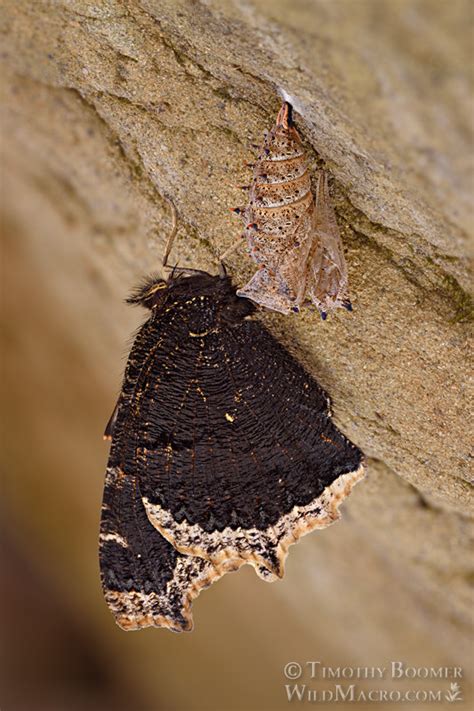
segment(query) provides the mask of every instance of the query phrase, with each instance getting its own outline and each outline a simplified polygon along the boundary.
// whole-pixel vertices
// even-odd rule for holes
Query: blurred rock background
[[[473,4],[466,0],[83,0],[4,0],[2,7],[2,302],[3,322],[2,511],[2,708],[6,710],[273,711],[287,708],[283,667],[287,661],[319,660],[334,666],[385,666],[397,658],[412,666],[462,665],[465,675],[460,682],[466,704],[470,698],[472,619],[472,494],[468,464],[468,327],[470,320],[468,261],[472,250]],[[254,148],[274,119],[283,95],[295,104],[297,126],[307,146],[312,170],[324,165],[331,173],[334,199],[347,253],[354,313],[339,313],[325,323],[310,311],[288,318],[263,313],[261,317],[302,360],[332,396],[336,422],[369,456],[368,476],[346,503],[341,523],[306,538],[290,552],[285,580],[268,586],[247,568],[218,582],[194,603],[195,632],[179,636],[162,629],[127,634],[116,628],[101,597],[97,566],[97,531],[107,447],[100,436],[115,402],[130,338],[144,315],[122,304],[131,286],[146,272],[158,270],[171,217],[164,196],[173,198],[179,213],[179,236],[174,253],[180,264],[215,270],[218,256],[239,234],[240,224],[227,210],[243,200],[234,184],[247,183]],[[243,248],[231,257],[228,267],[239,285],[253,272]],[[383,688],[448,688],[449,681],[387,681]]]

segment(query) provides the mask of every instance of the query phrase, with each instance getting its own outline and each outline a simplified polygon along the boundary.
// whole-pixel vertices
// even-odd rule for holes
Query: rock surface
[[[117,670],[123,670],[146,709],[257,709],[287,708],[282,667],[290,659],[322,659],[337,665],[383,664],[398,657],[415,666],[468,665],[472,574],[472,493],[467,432],[470,303],[468,262],[472,247],[472,69],[469,1],[231,0],[71,0],[45,1],[5,0],[3,13],[4,201],[6,304],[11,307],[6,326],[6,518],[18,547],[35,558],[77,615],[91,626],[91,640]],[[344,521],[308,538],[290,553],[285,582],[266,586],[247,571],[225,578],[195,604],[196,633],[174,639],[165,631],[129,637],[113,628],[97,589],[96,531],[106,453],[99,440],[120,383],[125,343],[142,316],[121,302],[141,274],[158,269],[171,219],[166,197],[172,198],[179,213],[179,234],[173,254],[178,263],[214,271],[220,255],[239,234],[240,224],[227,209],[243,200],[234,184],[246,183],[249,173],[244,165],[273,121],[283,96],[295,105],[297,127],[307,146],[312,172],[324,165],[332,177],[332,190],[346,250],[354,314],[339,313],[324,323],[311,311],[288,318],[262,313],[261,317],[303,361],[332,396],[336,423],[368,454],[368,475],[344,508]],[[228,262],[236,283],[249,279],[253,266],[242,247]]]

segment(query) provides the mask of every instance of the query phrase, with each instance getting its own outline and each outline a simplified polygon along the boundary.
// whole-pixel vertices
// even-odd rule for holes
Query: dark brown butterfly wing
[[[107,470],[101,521],[100,544],[100,560],[101,578],[105,599],[119,626],[125,630],[134,630],[149,626],[166,627],[176,632],[192,630],[191,602],[202,590],[224,574],[239,567],[227,563],[218,567],[203,559],[180,554],[173,547],[149,522],[143,504],[136,479],[117,467],[110,466]]]
[[[218,281],[202,295],[194,288],[188,299],[183,279],[183,294],[176,299],[171,292],[165,306],[150,318],[140,332],[130,354],[129,369],[137,369],[133,389],[124,397],[123,416],[120,409],[116,424],[127,432],[127,444],[122,447],[120,467],[137,478],[149,519],[179,551],[209,559],[218,566],[227,561],[249,562],[281,577],[288,546],[313,528],[326,526],[338,517],[338,504],[362,475],[362,453],[337,430],[329,417],[327,396],[315,381],[259,323],[231,317],[250,302],[237,298],[230,284],[225,295]]]

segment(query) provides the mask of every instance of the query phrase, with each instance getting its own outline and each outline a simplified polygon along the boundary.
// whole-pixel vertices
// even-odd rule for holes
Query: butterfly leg
[[[162,264],[164,268],[169,268],[168,261],[169,255],[171,251],[177,232],[177,212],[173,202],[169,198],[165,198],[170,206],[172,213],[172,224],[170,233],[167,240],[165,251]]]
[[[238,247],[242,244],[242,238],[240,235],[221,256],[220,254],[219,261],[221,262],[223,261],[235,251],[239,248]]]
[[[113,411],[106,426],[103,437],[104,440],[112,441],[113,436],[118,414],[118,410],[120,401],[120,396],[117,401]]]

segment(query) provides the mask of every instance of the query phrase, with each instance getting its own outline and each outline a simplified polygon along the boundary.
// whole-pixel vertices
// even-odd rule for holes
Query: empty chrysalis
[[[323,317],[338,307],[352,308],[349,298],[347,270],[338,225],[329,192],[327,172],[322,171],[318,173],[315,195],[313,195],[303,144],[292,120],[292,107],[286,101],[281,108],[274,126],[267,134],[255,165],[247,206],[242,210],[245,226],[243,235],[247,239],[251,255],[259,268],[253,277],[238,293],[265,307],[285,314],[298,309],[306,303],[313,303]]]

